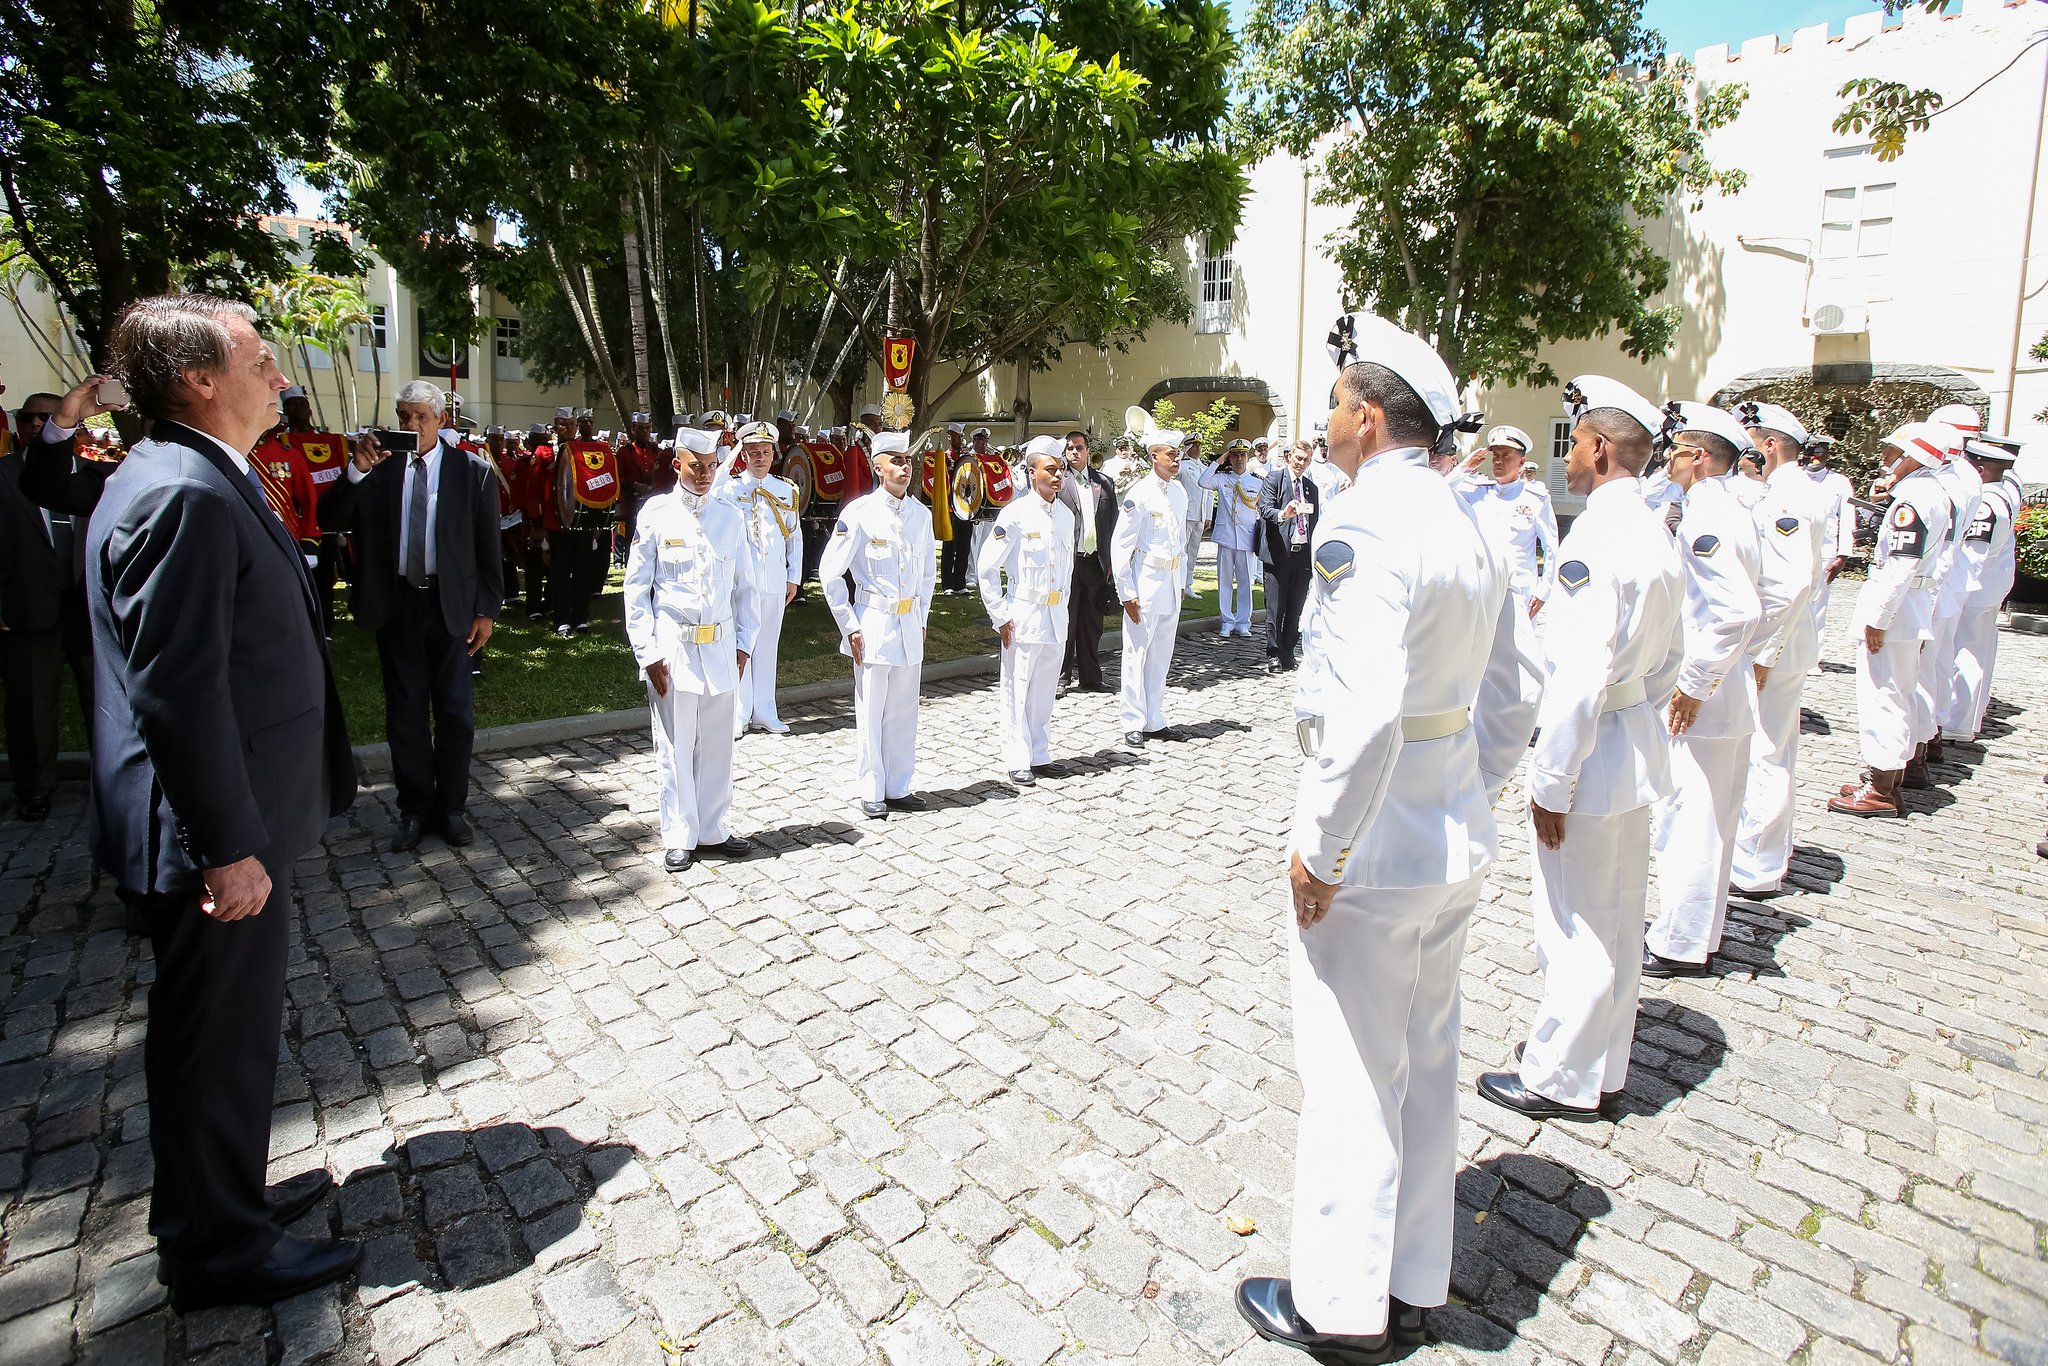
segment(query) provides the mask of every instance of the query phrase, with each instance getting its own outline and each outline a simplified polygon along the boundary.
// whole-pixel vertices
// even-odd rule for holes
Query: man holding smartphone
[[[386,702],[387,730],[401,821],[389,848],[400,853],[417,848],[428,829],[437,829],[452,846],[473,842],[465,811],[474,731],[471,660],[489,639],[502,599],[497,477],[486,459],[463,450],[440,437],[445,398],[431,382],[412,381],[395,398],[400,430],[371,432],[358,439],[346,477],[330,486],[319,507],[323,527],[354,532],[359,557],[351,602],[356,622],[376,634]]]

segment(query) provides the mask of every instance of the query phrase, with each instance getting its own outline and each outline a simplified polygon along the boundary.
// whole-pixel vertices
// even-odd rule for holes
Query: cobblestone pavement
[[[86,856],[76,795],[43,827],[0,826],[0,975],[7,989],[0,1057],[0,1362],[648,1363],[1292,1363],[1303,1359],[1252,1339],[1229,1303],[1238,1277],[1284,1269],[1294,1110],[1277,857],[1296,763],[1285,685],[1255,671],[1256,644],[1186,641],[1169,711],[1195,738],[1131,753],[1115,746],[1114,698],[1077,695],[1059,705],[1054,740],[1076,772],[1019,795],[995,780],[993,682],[934,687],[922,723],[924,813],[864,823],[848,800],[853,734],[844,704],[804,708],[794,736],[743,742],[739,805],[763,855],[670,878],[660,869],[648,740],[635,734],[481,764],[475,847],[384,855],[391,793],[377,788],[296,871],[300,925],[277,1098],[274,1178],[325,1164],[344,1185],[308,1222],[368,1243],[361,1281],[280,1305],[174,1317],[161,1303],[145,1228],[149,1167],[140,1055],[149,958]],[[1541,1127],[1464,1096],[1454,1301],[1415,1360],[1732,1365],[2048,1361],[2044,878],[2031,847],[2040,818],[2048,641],[2009,633],[1987,751],[1963,750],[1903,825],[1829,817],[1821,800],[1854,766],[1852,679],[1838,666],[1811,686],[1796,897],[1736,908],[1723,972],[1647,992],[1623,1115],[1614,1123]],[[1474,927],[1466,968],[1465,1080],[1502,1059],[1538,988],[1528,923],[1526,835],[1515,818]],[[1836,603],[1831,658],[1846,659],[1848,601]]]

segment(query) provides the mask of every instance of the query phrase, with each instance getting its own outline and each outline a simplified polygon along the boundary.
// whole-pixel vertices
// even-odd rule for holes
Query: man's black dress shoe
[[[926,809],[926,803],[919,797],[913,794],[906,794],[899,797],[885,798],[885,805],[891,809],[903,811],[921,811]]]
[[[1077,690],[1085,693],[1108,694],[1119,691],[1106,684],[1084,685]]]
[[[754,846],[751,841],[743,837],[734,835],[718,843],[698,846],[694,852],[700,855],[714,855],[727,858],[743,858],[752,852]]]
[[[1664,957],[1646,948],[1643,954],[1641,972],[1644,977],[1661,979],[1687,977],[1704,977],[1712,975],[1711,958],[1706,962],[1696,963]]]
[[[1590,1119],[1599,1117],[1598,1107],[1580,1107],[1561,1104],[1527,1089],[1514,1072],[1490,1072],[1479,1075],[1476,1089],[1481,1096],[1505,1108],[1532,1118]]]
[[[272,1219],[281,1226],[289,1225],[311,1210],[336,1185],[331,1175],[326,1169],[315,1169],[290,1178],[270,1188],[268,1198]]]
[[[222,1275],[172,1274],[170,1278],[171,1304],[180,1315],[222,1305],[267,1305],[286,1299],[348,1275],[359,1263],[363,1252],[359,1244],[333,1239],[305,1239],[285,1232],[262,1259],[247,1269]]]
[[[1125,733],[1124,739],[1126,744],[1133,748],[1143,747],[1146,742],[1146,737],[1144,733],[1136,730]]]
[[[473,832],[463,813],[454,811],[443,818],[442,829],[445,841],[450,845],[456,847],[467,847],[473,842]]]
[[[1028,787],[1036,784],[1036,778],[1031,769],[1011,770],[1008,776],[1013,784],[1020,787]]]
[[[38,796],[21,799],[17,804],[17,817],[27,822],[39,822],[47,818],[52,808],[51,799],[47,796]]]
[[[694,861],[694,852],[687,849],[672,849],[665,851],[664,864],[666,870],[673,873],[689,870]]]
[[[424,822],[418,817],[408,816],[402,819],[397,832],[392,838],[389,847],[392,852],[406,852],[418,848],[424,838],[425,828]]]
[[[1765,901],[1777,899],[1791,895],[1793,889],[1782,884],[1769,890],[1755,891],[1744,890],[1731,884],[1729,890],[1730,896],[1752,901]]]
[[[1426,1308],[1409,1305],[1397,1297],[1390,1297],[1388,1333],[1394,1344],[1404,1347],[1420,1346],[1425,1340]]]
[[[864,816],[869,819],[886,819],[888,812],[888,806],[885,802],[863,800],[860,804]]]
[[[1240,1282],[1234,1298],[1239,1313],[1261,1338],[1310,1353],[1316,1360],[1334,1366],[1374,1366],[1386,1360],[1392,1341],[1390,1333],[1363,1335],[1320,1333],[1306,1323],[1295,1309],[1289,1279],[1280,1277],[1252,1277]]]

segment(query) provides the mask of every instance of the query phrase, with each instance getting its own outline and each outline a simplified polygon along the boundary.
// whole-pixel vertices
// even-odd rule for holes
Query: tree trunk
[[[709,406],[711,393],[708,324],[708,311],[704,295],[703,240],[701,207],[693,203],[690,213],[690,253],[700,384],[697,401],[700,411]],[[692,0],[692,24],[694,32],[696,5]]]
[[[778,272],[770,304],[765,331],[759,340],[754,387],[748,393],[753,413],[757,419],[772,411],[769,406],[775,377],[775,353],[784,303],[789,268],[785,265]]]
[[[598,332],[595,313],[589,302],[582,297],[552,241],[542,238],[542,246],[555,273],[558,285],[577,325],[588,358],[621,412],[622,420],[628,411],[614,366]]]
[[[658,154],[652,176],[641,181],[635,200],[642,236],[649,249],[646,265],[649,292],[654,306],[654,324],[661,344],[668,387],[670,417],[679,408],[682,396],[680,368],[675,348],[669,308],[668,267],[664,219],[662,213],[661,174]]]
[[[313,368],[310,363],[310,353],[307,342],[302,338],[296,344],[300,365],[300,371],[306,380],[305,388],[310,400],[316,422],[322,430],[326,429],[323,405],[317,392],[317,385],[314,381]]]
[[[636,218],[630,201],[626,207],[625,219],[628,225],[622,239],[635,385],[634,408],[638,409],[650,393],[649,362],[646,311],[644,306],[643,277],[639,235],[635,227]]]
[[[1021,446],[1028,439],[1029,425],[1033,410],[1032,393],[1032,368],[1027,358],[1020,356],[1016,361],[1015,396],[1013,407],[1015,422],[1014,444]]]

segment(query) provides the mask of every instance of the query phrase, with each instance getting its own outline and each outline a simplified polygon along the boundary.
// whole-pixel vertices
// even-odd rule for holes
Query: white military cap
[[[951,435],[959,435],[964,436],[966,432],[965,424],[957,421],[947,423],[945,430]]]
[[[765,422],[750,422],[739,430],[737,437],[739,444],[744,445],[751,442],[775,444],[779,441],[779,436],[773,424]]]
[[[1946,463],[1948,453],[1955,441],[1955,429],[1944,424],[1919,422],[1904,424],[1884,439],[1882,445],[1896,448],[1927,468],[1938,469]]]
[[[530,437],[541,437],[548,434],[549,429],[546,423],[537,422],[530,425],[526,433]]]
[[[494,425],[487,428],[486,433],[487,436],[497,436],[501,437],[505,435],[505,430],[502,426]]]
[[[1040,435],[1029,439],[1024,448],[1024,456],[1028,459],[1040,456],[1060,457],[1064,449],[1064,439],[1048,435]]]
[[[1184,446],[1188,439],[1185,433],[1177,429],[1155,429],[1144,435],[1143,440],[1148,451],[1165,447],[1178,449]]]
[[[1953,428],[1966,437],[1982,434],[1983,422],[1974,406],[1962,403],[1950,403],[1937,408],[1925,419],[1930,423],[1944,424]]]
[[[1509,446],[1517,449],[1526,454],[1533,448],[1529,435],[1521,429],[1511,425],[1499,425],[1490,429],[1485,436],[1484,443],[1486,447]]]
[[[1733,414],[1706,403],[1687,401],[1675,401],[1667,405],[1666,411],[1670,421],[1669,431],[1689,430],[1704,432],[1721,438],[1733,445],[1739,456],[1755,448],[1753,443]]]
[[[785,408],[777,411],[775,421],[780,422],[786,421],[793,424],[799,421],[799,416],[794,410]]]
[[[675,441],[677,447],[698,454],[711,454],[717,450],[717,434],[712,431],[689,427],[677,429]]]
[[[727,414],[720,410],[709,410],[700,415],[699,426],[706,429],[712,429],[723,430],[728,424]]]
[[[1522,468],[1525,476],[1533,476],[1539,472],[1539,468],[1536,462],[1532,460],[1530,461],[1525,461]]]
[[[858,416],[863,417],[879,417],[883,414],[879,405],[874,403],[864,404]]]
[[[1767,430],[1787,436],[1803,447],[1810,439],[1810,434],[1796,416],[1782,406],[1764,403],[1745,403],[1736,407],[1735,414],[1742,427]]]
[[[988,438],[992,436],[989,428],[985,427],[977,427],[969,433],[970,439],[975,438]]]
[[[1974,460],[2004,462],[2009,464],[2017,461],[2022,442],[2009,436],[1968,435],[1964,442],[1964,454]]]
[[[594,417],[594,410],[590,408],[584,408],[577,410],[575,415],[578,419]]]
[[[903,452],[908,451],[909,439],[907,431],[884,431],[873,434],[870,446],[872,454]]]
[[[1455,382],[1439,354],[1426,342],[1376,314],[1357,312],[1340,317],[1326,340],[1328,350],[1340,373],[1355,363],[1376,363],[1394,372],[1420,397],[1439,423],[1447,427],[1460,421],[1460,408]]]
[[[279,394],[280,401],[307,397],[307,393],[303,386],[295,384],[289,386]]]
[[[1653,439],[1662,433],[1666,417],[1664,411],[1626,384],[1605,376],[1584,375],[1567,382],[1563,392],[1566,414],[1575,422],[1593,409],[1612,408],[1621,411],[1642,426]]]
[[[643,424],[651,422],[651,415],[643,411],[635,411],[630,415],[629,422],[635,424]]]
[[[554,415],[557,420],[573,420],[577,416],[575,408],[568,406],[558,406],[555,410]]]

